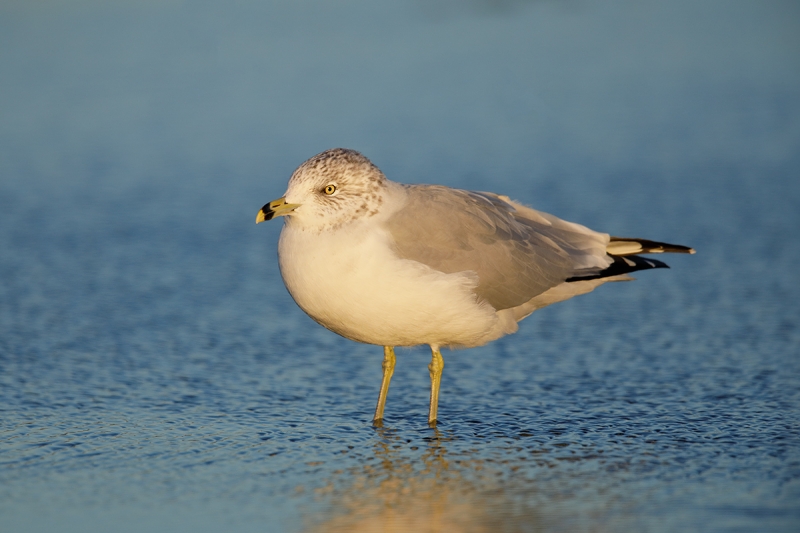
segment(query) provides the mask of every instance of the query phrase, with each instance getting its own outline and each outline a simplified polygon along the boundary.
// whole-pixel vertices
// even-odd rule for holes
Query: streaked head
[[[287,223],[298,224],[302,227],[319,230],[334,228],[360,218],[374,216],[383,203],[387,180],[381,171],[366,157],[354,150],[336,148],[321,153],[311,158],[299,166],[290,178],[286,194],[281,198],[265,205],[258,213],[256,223],[279,216],[287,216]]]

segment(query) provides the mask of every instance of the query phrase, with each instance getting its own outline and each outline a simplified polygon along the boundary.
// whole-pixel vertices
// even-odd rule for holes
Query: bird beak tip
[[[296,209],[301,204],[291,204],[286,202],[284,197],[264,205],[257,214],[256,219],[256,224],[266,221],[272,220],[274,218],[287,215]]]

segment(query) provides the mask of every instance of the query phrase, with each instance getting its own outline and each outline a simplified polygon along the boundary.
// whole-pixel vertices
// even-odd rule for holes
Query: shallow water
[[[0,10],[0,414],[0,530],[7,531],[794,531],[800,528],[800,245],[796,235],[800,222],[800,12],[792,2],[608,3],[601,8],[584,2],[439,2],[262,5],[258,3],[6,3]],[[360,149],[396,181],[436,183],[497,192],[599,230],[692,245],[698,255],[665,257],[672,270],[641,273],[637,282],[609,284],[588,295],[534,313],[516,334],[481,348],[446,353],[438,429],[426,427],[429,354],[423,349],[400,349],[383,429],[370,424],[381,375],[381,348],[352,343],[316,325],[295,306],[281,284],[275,254],[280,222],[254,226],[256,209],[281,194],[295,165],[333,145]]]

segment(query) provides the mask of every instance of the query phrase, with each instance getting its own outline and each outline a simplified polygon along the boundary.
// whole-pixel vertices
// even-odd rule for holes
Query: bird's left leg
[[[438,346],[431,345],[432,354],[432,358],[431,362],[428,366],[431,380],[431,385],[430,404],[428,421],[429,427],[435,427],[436,423],[438,408],[438,400],[441,377],[444,366],[444,361]]]
[[[395,366],[396,360],[393,346],[384,346],[384,357],[382,365],[383,373],[383,377],[379,397],[374,416],[373,423],[376,427],[381,427],[383,418],[385,404],[391,379]]]

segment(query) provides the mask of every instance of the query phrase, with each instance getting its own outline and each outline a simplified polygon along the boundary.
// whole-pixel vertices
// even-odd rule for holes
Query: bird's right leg
[[[384,409],[390,383],[395,366],[396,360],[393,346],[384,346],[384,357],[382,365],[383,373],[383,377],[381,387],[373,421],[373,425],[377,427],[381,427],[384,413]]]
[[[430,344],[432,352],[432,358],[431,362],[428,366],[431,380],[431,385],[430,402],[428,423],[430,427],[436,428],[438,409],[438,402],[441,377],[444,366],[444,361],[438,346]]]

